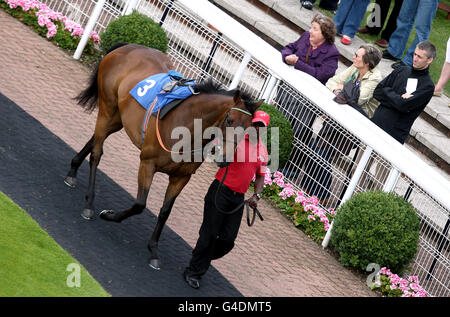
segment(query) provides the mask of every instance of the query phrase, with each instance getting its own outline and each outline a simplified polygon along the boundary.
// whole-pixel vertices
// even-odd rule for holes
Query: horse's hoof
[[[84,219],[89,220],[93,220],[94,218],[94,210],[90,209],[84,209],[81,215]]]
[[[64,180],[64,183],[68,186],[72,188],[75,188],[77,184],[77,179],[74,177],[66,176]]]
[[[158,259],[150,259],[149,264],[150,267],[156,270],[160,270],[160,260]]]
[[[119,223],[122,221],[116,219],[116,212],[112,210],[104,210],[99,214],[100,218],[107,221],[111,221]]]

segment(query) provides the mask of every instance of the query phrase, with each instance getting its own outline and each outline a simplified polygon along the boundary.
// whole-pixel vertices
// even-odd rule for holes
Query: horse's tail
[[[90,113],[97,107],[98,103],[98,73],[100,64],[102,60],[100,60],[97,64],[94,71],[91,75],[89,80],[89,84],[87,88],[83,90],[74,98],[80,106],[82,106],[86,111]],[[129,44],[127,43],[115,43],[112,47],[108,49],[105,55],[120,47]]]

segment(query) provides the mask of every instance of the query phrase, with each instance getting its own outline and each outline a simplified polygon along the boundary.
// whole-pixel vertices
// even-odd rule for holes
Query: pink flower
[[[274,179],[275,178],[278,178],[283,179],[284,177],[284,176],[281,172],[277,171],[273,174]]]
[[[424,290],[422,289],[417,292],[418,297],[427,297],[428,295],[428,293]]]
[[[308,218],[310,220],[315,220],[315,216],[313,215],[308,215],[307,219]]]
[[[413,295],[413,294],[407,291],[406,291],[400,296],[403,297],[412,297]]]
[[[328,212],[332,215],[336,215],[336,211],[334,209],[330,208],[329,210],[328,208]]]
[[[385,267],[384,267],[380,269],[380,274],[387,275],[387,276],[391,276],[392,274],[390,270]]]
[[[46,37],[49,38],[54,37],[52,36],[56,35],[57,31],[56,27],[57,26],[48,28],[48,33],[47,31]]]
[[[392,274],[390,277],[391,283],[396,284],[400,284],[400,283],[402,279],[396,274]]]
[[[318,198],[315,196],[311,196],[313,197],[308,198],[306,202],[312,205],[313,205],[317,206],[319,201],[318,202]]]
[[[390,284],[390,289],[393,290],[394,290],[398,288],[397,285],[393,284],[391,286]]]
[[[46,26],[48,21],[49,23],[50,21],[47,16],[43,15],[38,12],[37,17],[38,15],[38,23],[42,28],[45,24]]]
[[[413,291],[418,292],[422,290],[422,289],[419,284],[414,283],[413,282],[410,286],[412,290],[415,290]]]
[[[403,292],[409,291],[409,289],[410,289],[408,285],[404,286],[406,285],[401,285],[400,284],[399,289]]]
[[[411,276],[407,279],[411,282],[414,283],[418,283],[419,281],[418,277],[416,276]]]
[[[90,37],[93,41],[93,42],[97,43],[100,42],[101,39],[100,38],[98,34],[94,31],[92,31]],[[272,183],[272,182],[273,181],[269,182]]]
[[[301,191],[297,191],[296,194],[295,202],[300,204],[303,205],[306,199],[303,192]]]
[[[283,179],[277,178],[275,180],[274,178],[274,183],[280,187],[282,188],[284,187],[284,183]]]

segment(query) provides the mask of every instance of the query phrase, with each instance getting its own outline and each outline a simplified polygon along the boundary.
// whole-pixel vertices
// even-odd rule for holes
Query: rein
[[[175,152],[168,149],[167,148],[164,144],[161,137],[159,130],[159,117],[161,108],[160,110],[159,108],[156,118],[156,134],[158,141],[160,145],[166,152],[174,154],[184,154],[184,152]],[[252,117],[251,113],[245,110],[239,108],[233,107],[227,112],[227,113],[223,121],[222,120],[221,126],[224,124],[231,110],[236,110],[244,113]],[[202,151],[203,149],[202,147],[201,149],[193,150],[189,153],[194,153],[198,151]],[[153,103],[152,107],[152,109],[154,105]]]

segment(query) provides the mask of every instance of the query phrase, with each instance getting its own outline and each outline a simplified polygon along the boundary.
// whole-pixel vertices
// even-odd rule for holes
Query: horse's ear
[[[266,100],[260,100],[257,104],[256,102],[255,109],[256,109],[260,107],[264,102]]]
[[[234,102],[235,104],[239,104],[241,102],[240,91],[239,89],[236,89],[234,96]]]

